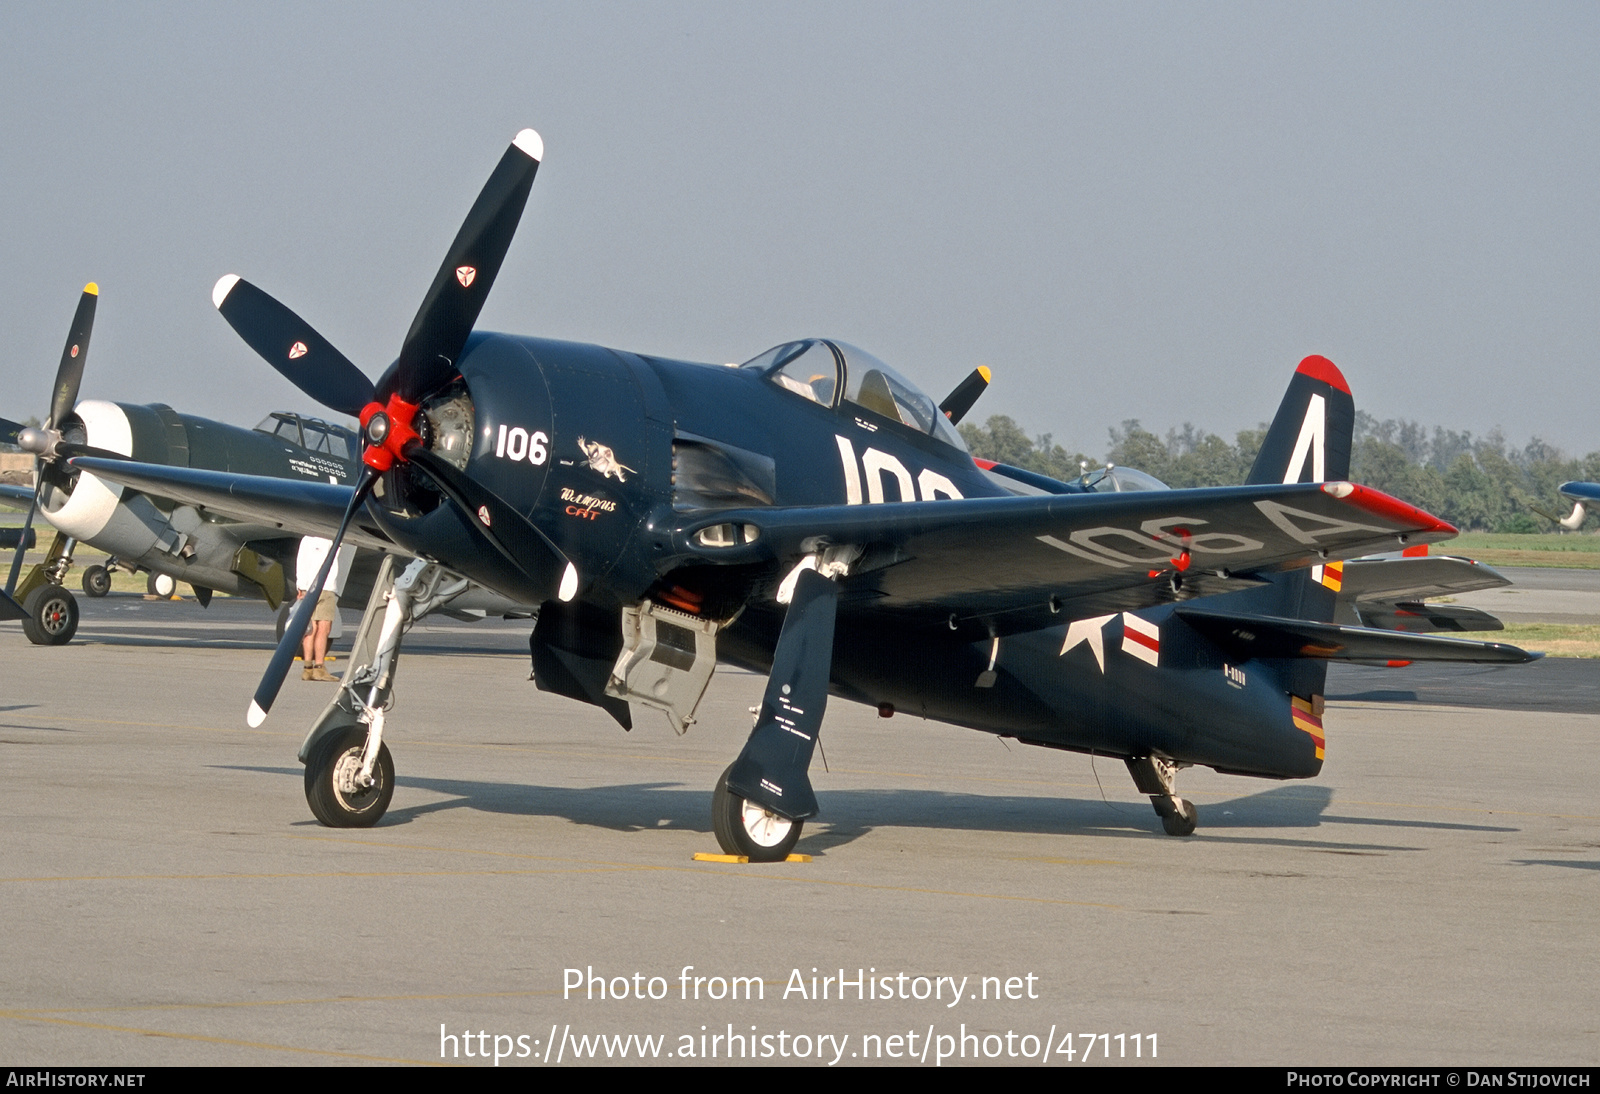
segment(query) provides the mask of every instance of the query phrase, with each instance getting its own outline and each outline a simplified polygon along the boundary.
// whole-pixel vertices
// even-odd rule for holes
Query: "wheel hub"
[[[67,612],[58,600],[54,600],[47,605],[42,614],[41,623],[47,632],[54,634],[59,634],[66,624]]]
[[[351,748],[344,752],[337,760],[333,774],[333,786],[342,798],[355,799],[369,793],[377,781],[369,775],[363,781],[361,773],[364,748]],[[358,806],[359,802],[351,802]]]
[[[741,818],[745,830],[753,841],[763,847],[777,846],[787,837],[793,826],[793,822],[746,799],[742,805]]]

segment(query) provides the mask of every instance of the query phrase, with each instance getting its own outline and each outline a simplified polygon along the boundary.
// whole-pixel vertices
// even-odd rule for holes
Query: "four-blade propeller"
[[[250,346],[303,392],[328,408],[360,418],[364,468],[324,565],[295,612],[253,698],[247,719],[252,727],[263,722],[287,674],[343,538],[356,512],[365,504],[379,475],[404,463],[429,480],[460,515],[481,547],[509,563],[550,599],[571,600],[580,581],[575,567],[560,549],[520,511],[428,449],[416,426],[423,402],[456,379],[458,361],[509,249],[543,154],[542,139],[529,128],[517,134],[471,208],[406,334],[394,373],[393,391],[381,392],[362,371],[298,315],[259,288],[231,274],[216,283],[212,300],[223,317]]]

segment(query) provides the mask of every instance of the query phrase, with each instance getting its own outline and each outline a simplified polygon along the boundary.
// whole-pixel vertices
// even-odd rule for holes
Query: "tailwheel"
[[[68,643],[75,635],[79,620],[79,610],[75,599],[70,592],[57,585],[45,584],[30,593],[23,604],[27,616],[23,621],[23,631],[32,643],[42,645],[62,645]]]
[[[713,792],[712,807],[713,830],[719,845],[726,854],[746,856],[751,862],[772,862],[785,860],[796,845],[803,827],[801,821],[792,821],[738,796],[727,787],[729,767],[720,777]]]
[[[1154,810],[1161,819],[1165,833],[1174,836],[1190,836],[1197,828],[1198,812],[1192,802],[1176,796],[1176,775],[1181,766],[1189,766],[1156,754],[1140,757],[1129,757],[1125,761],[1139,791],[1148,795]]]
[[[365,725],[351,725],[330,733],[315,745],[308,758],[305,770],[305,792],[308,803],[317,820],[326,826],[338,828],[370,827],[380,820],[388,808],[394,788],[394,766],[387,745],[381,744],[367,785],[362,785],[360,774],[368,734]]]
[[[81,581],[82,587],[85,594],[93,598],[105,597],[111,589],[111,574],[105,566],[93,565],[84,570]]]
[[[1170,836],[1188,836],[1193,834],[1197,827],[1198,816],[1197,809],[1192,803],[1184,798],[1152,798],[1152,803],[1161,818],[1164,830]]]

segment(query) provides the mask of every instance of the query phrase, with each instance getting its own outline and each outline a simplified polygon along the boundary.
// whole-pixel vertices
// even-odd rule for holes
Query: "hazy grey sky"
[[[460,220],[513,133],[530,124],[545,137],[547,159],[481,325],[707,361],[742,360],[788,337],[833,334],[873,351],[939,396],[977,363],[992,365],[996,383],[975,414],[1005,413],[1071,447],[1103,452],[1108,426],[1134,416],[1161,430],[1188,420],[1225,435],[1270,416],[1296,361],[1314,351],[1338,362],[1368,412],[1552,442],[1575,454],[1600,448],[1594,401],[1600,267],[1595,185],[1600,176],[1600,8],[1592,4],[1048,4],[9,4],[0,5],[0,307],[9,339],[0,366],[0,415],[41,415],[79,287],[96,279],[103,290],[84,394],[174,407],[249,425],[273,407],[314,408],[240,343],[210,306],[211,283],[235,271],[284,299],[375,377],[391,358]]]

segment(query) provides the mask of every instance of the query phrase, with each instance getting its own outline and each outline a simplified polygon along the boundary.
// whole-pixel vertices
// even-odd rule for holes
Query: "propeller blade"
[[[14,596],[27,548],[28,537],[38,508],[38,492],[40,481],[40,461],[35,459],[35,494],[23,526],[17,549],[13,558],[4,592],[7,600],[14,602]]]
[[[357,418],[363,407],[375,400],[375,387],[361,370],[292,310],[249,282],[230,274],[220,279],[213,288],[213,302],[219,312],[248,345],[303,392],[322,405]]]
[[[547,596],[565,602],[572,600],[577,591],[579,576],[572,562],[542,531],[507,502],[430,451],[417,444],[406,451],[407,460],[434,481],[444,495],[469,518],[466,522],[483,541],[529,578],[534,588],[547,590]]]
[[[132,457],[116,452],[84,444],[62,441],[55,446],[55,460],[69,460],[75,457],[84,456],[102,459],[130,462]]]
[[[940,405],[940,409],[953,424],[959,424],[988,386],[991,379],[991,374],[987,366],[980,366],[961,382],[945,399]]]
[[[7,419],[0,418],[0,444],[16,446],[18,442],[18,435],[25,426]]]
[[[498,273],[514,235],[543,154],[543,141],[535,131],[527,128],[518,133],[480,193],[451,246],[407,334],[398,358],[397,377],[398,392],[404,401],[415,404],[450,381],[455,372],[456,363]]]
[[[92,282],[85,286],[77,307],[52,390],[52,404],[48,426],[58,429],[76,404],[91,334],[98,297],[98,285]]]
[[[354,515],[360,508],[378,477],[378,472],[364,466],[362,477],[353,494],[327,556],[312,585],[298,603],[252,699],[247,715],[247,724],[254,729],[264,722],[293,662],[295,651],[300,645],[321,592],[336,559],[344,535]]]

